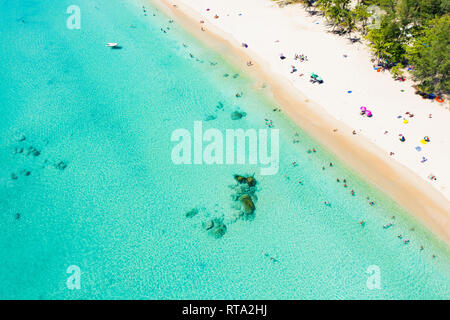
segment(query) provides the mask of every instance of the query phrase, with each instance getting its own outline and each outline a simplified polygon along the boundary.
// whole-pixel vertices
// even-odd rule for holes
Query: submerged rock
[[[205,230],[209,230],[213,228],[214,227],[214,223],[213,220],[209,220],[207,221],[202,223],[202,225]]]
[[[250,195],[246,194],[243,194],[239,199],[241,202],[243,208],[243,212],[247,215],[249,215],[253,214],[255,210],[255,206],[253,201]]]
[[[234,111],[233,113],[232,111],[231,118],[233,120],[239,120],[247,115],[246,114],[245,112]]]
[[[67,163],[66,163],[63,161],[59,161],[59,162],[55,164],[55,168],[59,169],[60,170],[65,170],[67,167]]]
[[[19,142],[22,142],[26,140],[26,138],[25,134],[21,133],[20,133],[15,136],[15,140]]]
[[[225,224],[221,224],[221,225],[215,227],[209,231],[209,234],[217,239],[218,239],[224,236],[227,230],[227,228]]]
[[[234,178],[238,183],[242,184],[246,183],[249,187],[253,187],[256,186],[257,182],[255,178],[252,176],[244,176],[235,174],[234,177]]]
[[[231,207],[239,211],[235,214],[237,218],[241,218],[247,220],[254,218],[254,213],[256,209],[255,203],[257,200],[256,192],[257,190],[257,181],[253,175],[249,176],[235,174],[234,177],[237,183],[235,185],[231,185],[230,188],[234,190],[234,192],[231,196],[234,203]]]
[[[224,106],[224,104],[223,103],[219,101],[217,106],[216,107],[217,109],[222,110],[223,110]]]
[[[185,215],[187,218],[191,218],[198,214],[199,212],[200,211],[196,208],[195,208],[191,210],[186,213]]]
[[[26,153],[27,157],[28,155],[32,155],[36,157],[40,155],[42,153],[39,150],[32,146],[29,146],[27,149]]]
[[[217,239],[222,237],[226,233],[227,229],[226,225],[223,223],[223,219],[217,218],[213,218],[215,219],[210,219],[202,223],[203,228],[207,231],[210,236],[212,236]]]
[[[250,176],[246,178],[246,181],[249,187],[252,187],[256,185],[256,179],[255,181],[254,177]]]
[[[215,115],[206,115],[204,120],[207,121],[211,121],[217,119],[217,116]]]

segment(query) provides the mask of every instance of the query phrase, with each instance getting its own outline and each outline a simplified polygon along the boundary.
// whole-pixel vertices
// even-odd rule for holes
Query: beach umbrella
[[[362,106],[360,109],[360,110],[365,112],[367,109],[366,107]]]

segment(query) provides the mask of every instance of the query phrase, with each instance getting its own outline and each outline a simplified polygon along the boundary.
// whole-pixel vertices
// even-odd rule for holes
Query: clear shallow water
[[[213,52],[206,49],[148,3],[139,1],[77,1],[82,13],[81,30],[66,29],[66,9],[73,1],[0,1],[0,67],[0,128],[0,298],[61,299],[99,299],[103,298],[162,299],[226,299],[233,298],[308,299],[327,298],[448,299],[450,295],[450,256],[448,248],[391,200],[367,184],[279,113],[271,111],[275,106],[252,82]],[[170,135],[177,127],[192,130],[194,120],[203,120],[208,114],[217,114],[217,119],[203,123],[205,128],[265,128],[265,118],[271,119],[280,132],[280,172],[274,176],[261,176],[255,166],[176,166],[172,163]],[[253,174],[259,182],[254,221],[232,221],[231,186],[234,173]],[[202,229],[202,222],[214,216],[223,216],[228,228],[224,238],[214,239]],[[82,270],[81,290],[68,290],[66,268],[77,264]],[[381,269],[381,290],[368,290],[366,269],[375,264]],[[230,115],[238,106],[248,114],[243,120],[231,121]],[[194,207],[205,208],[196,216],[188,220],[184,214]],[[118,41],[124,49],[112,51],[104,46],[109,41]],[[40,150],[40,156],[25,155],[30,146]],[[68,163],[66,170],[58,170],[53,166],[60,161]],[[394,227],[385,230],[382,226],[396,216]],[[397,238],[398,233],[406,236],[412,241],[407,245]],[[347,179],[349,187],[335,181],[337,177]],[[301,143],[291,143],[297,130]],[[261,252],[277,258],[280,262],[273,262]],[[223,111],[216,111],[219,100],[224,106]],[[373,207],[368,204],[368,196],[377,203]],[[238,99],[234,95],[242,90],[245,96]],[[15,148],[25,148],[24,153],[14,153]],[[358,223],[363,219],[367,220],[364,229]],[[142,4],[147,7],[147,16],[143,15]],[[324,200],[331,201],[331,208],[323,204]],[[306,153],[315,146],[317,153]],[[17,142],[22,133],[26,141]],[[357,196],[349,195],[352,188]],[[22,170],[31,171],[27,177]]]

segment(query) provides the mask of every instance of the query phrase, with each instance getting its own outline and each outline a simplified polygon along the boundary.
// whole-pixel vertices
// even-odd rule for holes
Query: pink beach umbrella
[[[370,117],[372,116],[372,112],[370,110],[366,110],[366,114],[369,118]]]
[[[360,109],[360,110],[365,112],[367,109],[366,107],[362,106]]]

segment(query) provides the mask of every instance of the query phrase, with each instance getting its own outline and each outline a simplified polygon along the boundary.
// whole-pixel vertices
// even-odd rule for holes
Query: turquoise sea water
[[[450,253],[447,247],[394,202],[360,178],[289,121],[282,113],[272,111],[276,105],[243,74],[182,30],[178,25],[144,0],[76,1],[81,10],[81,30],[71,30],[66,27],[67,7],[74,4],[72,0],[0,0],[0,112],[0,298],[7,299],[298,299],[383,299],[450,299]],[[247,165],[174,165],[171,159],[171,132],[179,128],[192,130],[194,120],[203,120],[209,115],[216,115],[217,119],[202,123],[204,127],[222,130],[234,128],[266,128],[265,119],[270,119],[280,131],[280,170],[276,176],[260,176],[258,167]],[[255,217],[252,221],[233,220],[232,186],[234,173],[255,175],[258,185]],[[228,230],[220,240],[210,236],[201,225],[212,217],[223,217]],[[66,285],[67,269],[71,264],[81,268],[81,290],[69,290]],[[379,266],[381,288],[370,290],[366,284],[369,266]],[[238,108],[248,114],[242,120],[231,120],[230,114]],[[105,47],[105,42],[119,42],[123,49],[115,50]],[[195,217],[186,218],[185,213],[195,207],[201,210]],[[408,245],[396,237],[400,233],[411,240]],[[383,230],[383,225],[393,220],[395,225]],[[234,97],[237,92],[244,92],[241,98]],[[347,179],[348,189],[343,186],[343,179]],[[148,8],[145,16],[141,6]],[[365,228],[358,223],[366,220]],[[314,147],[317,153],[307,153]]]

